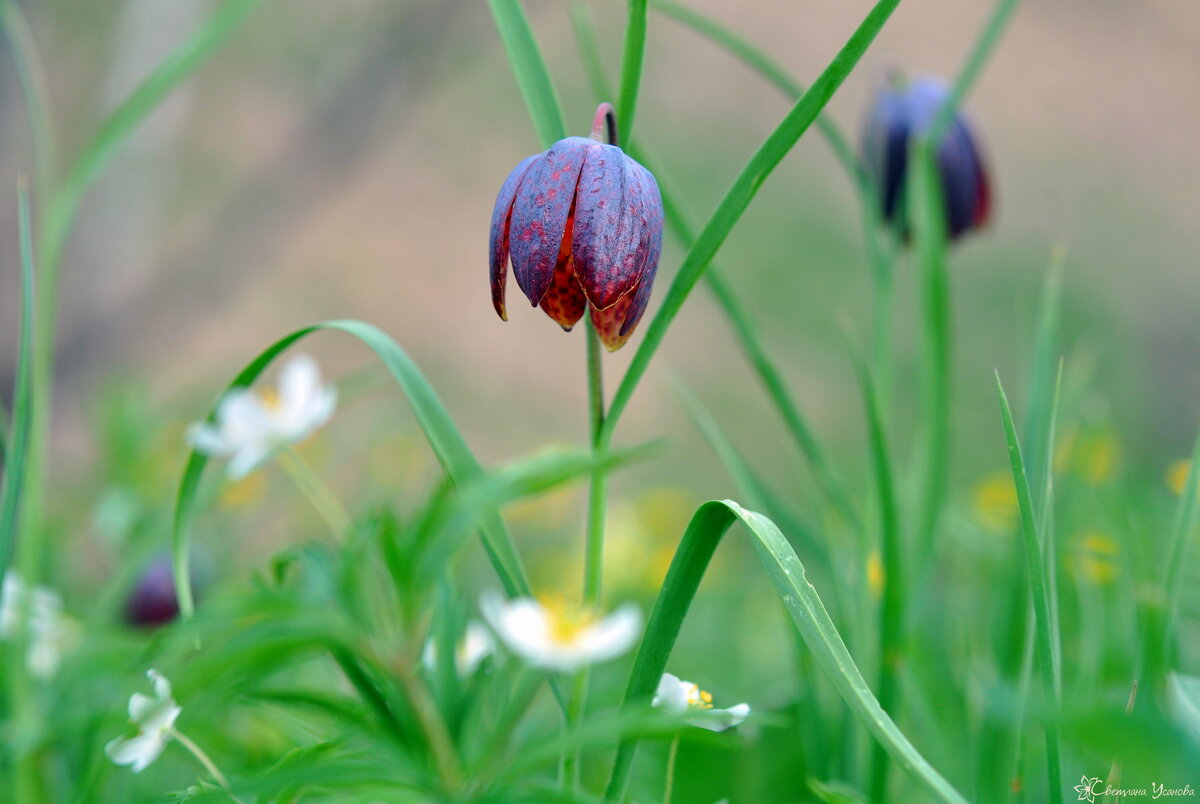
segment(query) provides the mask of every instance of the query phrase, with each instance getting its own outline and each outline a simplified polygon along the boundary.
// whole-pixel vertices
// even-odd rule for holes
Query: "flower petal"
[[[579,636],[578,641],[590,662],[603,662],[621,655],[630,650],[640,637],[642,620],[641,613],[635,604],[625,604],[597,624],[583,631]]]
[[[567,221],[570,216],[580,175],[587,153],[601,145],[585,138],[569,137],[556,143],[531,164],[516,193],[509,229],[509,244],[514,275],[519,286],[534,306],[538,305],[550,286],[558,260]]]
[[[494,309],[502,320],[507,320],[505,305],[505,291],[509,252],[509,229],[513,205],[519,185],[531,163],[541,155],[537,154],[523,159],[507,177],[498,194],[492,216],[489,244],[491,290]]]
[[[715,732],[719,732],[740,724],[750,715],[750,708],[747,704],[743,703],[726,709],[694,710],[685,717],[685,721],[694,726]]]
[[[646,264],[649,231],[645,206],[647,189],[636,164],[617,146],[596,145],[589,153],[579,178],[579,188],[577,192],[572,250],[577,275],[590,304],[599,310],[607,309],[636,288]]]
[[[603,310],[598,310],[594,307],[590,308],[590,316],[593,324],[601,340],[609,351],[614,351],[624,344],[629,336],[621,336],[620,331],[632,308],[637,291],[628,294],[609,307]]]
[[[646,260],[638,285],[632,296],[632,302],[619,331],[620,342],[611,348],[619,348],[628,338],[644,313],[648,304],[662,250],[663,230],[663,209],[661,195],[656,181],[650,172],[638,164],[634,163],[643,185],[644,205],[649,233]]]
[[[540,305],[544,312],[568,332],[577,323],[588,307],[586,298],[574,272],[574,264],[570,249],[570,241],[573,219],[569,217],[559,258],[550,287],[542,298]]]
[[[672,715],[678,716],[684,714],[688,709],[687,693],[680,679],[670,673],[663,673],[652,701],[652,706],[659,708]]]

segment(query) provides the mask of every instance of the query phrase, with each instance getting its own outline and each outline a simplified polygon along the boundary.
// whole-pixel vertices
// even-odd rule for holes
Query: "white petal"
[[[249,474],[269,457],[272,451],[263,444],[253,443],[241,447],[232,457],[226,468],[226,475],[231,480],[238,480]]]
[[[494,652],[494,642],[489,631],[481,623],[471,621],[468,625],[456,657],[456,663],[459,674],[464,677],[471,675],[482,661]]]
[[[169,699],[161,703],[141,724],[142,731],[151,735],[163,735],[169,733],[182,710]]]
[[[278,388],[281,408],[285,410],[304,410],[316,399],[321,386],[321,381],[319,368],[315,360],[306,354],[296,354],[287,361],[280,370]]]
[[[128,707],[129,716],[132,721],[140,726],[141,723],[150,717],[158,703],[155,699],[141,693],[135,693],[131,695]]]
[[[117,738],[106,744],[105,752],[114,763],[122,765],[131,765],[133,773],[138,773],[155,760],[161,753],[166,743],[166,739],[149,735],[140,734],[131,738]]]
[[[726,709],[694,710],[684,719],[690,724],[711,731],[719,732],[740,724],[748,717],[750,710],[748,704],[742,703]]]
[[[626,604],[596,625],[584,630],[579,637],[579,641],[591,662],[600,662],[615,658],[630,650],[640,637],[642,620],[640,611],[634,604]]]
[[[224,457],[234,452],[234,445],[230,444],[224,435],[214,424],[206,423],[193,423],[188,430],[186,440],[194,449],[203,454],[212,457]]]
[[[669,673],[664,673],[660,679],[653,701],[652,706],[663,709],[667,713],[678,716],[683,714],[688,710],[688,705],[686,689],[679,678]]]
[[[152,668],[147,671],[147,677],[151,680],[155,695],[161,701],[165,701],[171,699],[171,687],[169,682],[160,672]]]
[[[481,612],[502,642],[515,654],[536,664],[549,646],[549,624],[547,614],[540,604],[528,597],[505,601],[498,593],[492,592],[481,598]]]

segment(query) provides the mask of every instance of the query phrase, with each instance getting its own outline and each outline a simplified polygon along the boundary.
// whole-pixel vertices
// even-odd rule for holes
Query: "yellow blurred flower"
[[[1119,566],[1117,562],[1120,552],[1119,544],[1111,535],[1098,531],[1087,531],[1075,539],[1070,560],[1070,567],[1080,579],[1095,585],[1102,586],[1111,584],[1119,573]]]
[[[1010,533],[1016,528],[1019,516],[1018,501],[1011,474],[1000,471],[986,475],[977,482],[972,491],[972,503],[976,518],[986,529],[1001,533]]]
[[[1054,466],[1056,473],[1061,474],[1071,473],[1093,486],[1105,485],[1113,479],[1119,466],[1120,454],[1120,445],[1115,435],[1106,429],[1092,432],[1069,431],[1059,442],[1055,451]]]
[[[884,570],[879,550],[873,549],[869,554],[866,566],[866,577],[869,590],[874,598],[879,598],[882,593],[885,577]]]
[[[219,507],[225,509],[237,509],[251,506],[263,500],[266,495],[269,483],[267,473],[261,472],[254,472],[235,481],[226,483],[221,489],[218,499]]]
[[[694,508],[686,491],[673,487],[660,487],[647,490],[628,502],[614,506],[609,517],[605,550],[606,578],[619,588],[623,587],[632,590],[653,590],[660,587]]]
[[[1187,476],[1191,466],[1191,461],[1187,459],[1182,459],[1174,462],[1169,466],[1165,474],[1165,481],[1168,487],[1177,495],[1182,494],[1187,480]]]

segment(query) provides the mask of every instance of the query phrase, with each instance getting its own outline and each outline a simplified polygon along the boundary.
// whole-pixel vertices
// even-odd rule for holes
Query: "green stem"
[[[198,761],[220,786],[224,790],[237,802],[242,801],[234,795],[227,779],[217,766],[197,744],[180,731],[172,729],[170,734]]]
[[[673,791],[674,779],[680,738],[677,734],[673,739],[670,746],[667,759],[666,770],[666,778],[663,799],[663,804],[670,804]]]
[[[602,592],[606,488],[607,475],[605,469],[598,469],[592,474],[589,496],[584,572],[583,601],[585,608],[595,608],[600,605]],[[590,424],[590,439],[594,451],[600,450],[600,437],[605,420],[601,345],[598,334],[589,320],[585,329],[586,334]]]
[[[647,23],[647,0],[629,0],[629,7],[623,52],[620,90],[617,107],[618,118],[622,124],[623,137],[627,146],[631,141],[644,60]]]
[[[279,452],[279,459],[282,466],[327,524],[336,540],[344,537],[351,525],[352,519],[345,507],[309,463],[291,446]]]

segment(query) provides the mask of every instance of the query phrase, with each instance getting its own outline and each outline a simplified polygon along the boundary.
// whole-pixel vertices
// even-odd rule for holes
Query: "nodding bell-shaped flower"
[[[490,235],[490,275],[493,304],[500,317],[506,321],[505,289],[509,257],[517,283],[528,300],[569,331],[587,311],[602,341],[611,352],[624,344],[646,310],[662,246],[663,215],[661,195],[653,175],[615,145],[616,120],[609,103],[598,108],[591,138],[568,137],[518,164],[501,187],[493,212]],[[606,125],[611,144],[601,143],[601,131]]]
[[[937,78],[921,77],[907,82],[893,75],[872,102],[866,120],[863,137],[863,157],[867,171],[874,178],[884,219],[908,237],[904,190],[911,141],[928,129],[949,94],[949,87]],[[962,114],[956,114],[935,150],[944,198],[947,233],[952,240],[987,223],[991,206],[990,184],[980,151],[978,139]]]

